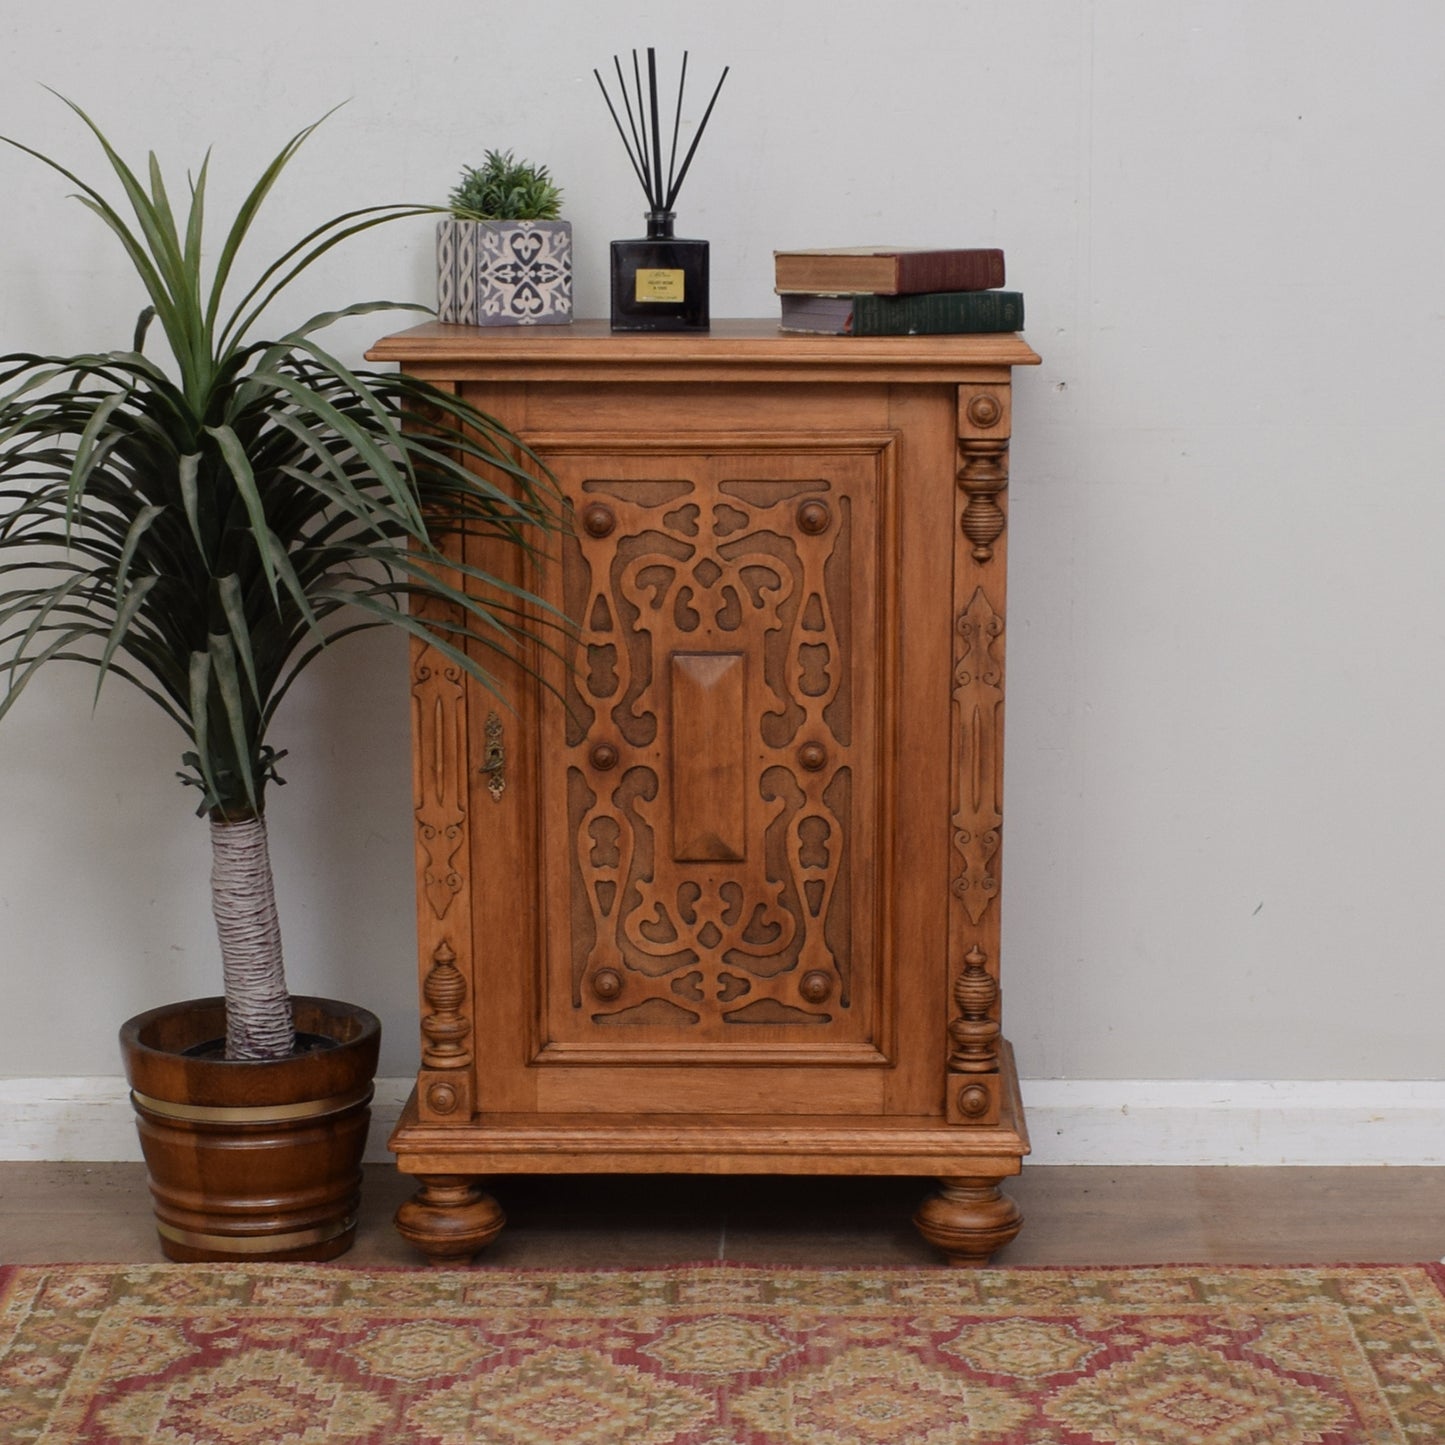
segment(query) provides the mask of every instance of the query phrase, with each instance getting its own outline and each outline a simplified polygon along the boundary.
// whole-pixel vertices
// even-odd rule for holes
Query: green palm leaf
[[[266,736],[290,687],[327,646],[382,625],[427,642],[488,689],[487,658],[527,659],[565,650],[555,639],[566,619],[530,592],[462,561],[462,539],[474,534],[507,540],[540,562],[564,517],[559,498],[541,461],[495,420],[414,378],[349,367],[316,339],[336,321],[389,307],[377,300],[324,311],[271,339],[250,338],[249,329],[305,270],[356,233],[433,207],[362,205],[312,228],[242,282],[235,277],[257,214],[315,125],[294,134],[263,170],[228,224],[212,271],[203,265],[209,152],[188,184],[189,207],[178,215],[158,160],[132,169],[83,110],[67,101],[99,145],[121,199],[115,203],[62,164],[17,141],[6,140],[67,179],[123,247],[149,300],[127,348],[68,356],[0,356],[0,716],[48,662],[82,663],[139,689],[184,733],[182,776],[202,789],[201,810],[222,819],[261,815],[280,753]],[[152,317],[164,333],[169,361],[144,354]]]

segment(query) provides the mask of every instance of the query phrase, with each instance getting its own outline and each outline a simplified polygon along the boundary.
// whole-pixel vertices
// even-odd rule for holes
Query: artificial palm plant
[[[22,354],[0,360],[0,716],[44,663],[79,661],[138,686],[185,735],[183,779],[199,789],[213,847],[213,900],[222,951],[229,1059],[284,1058],[295,1042],[266,842],[265,799],[281,756],[267,735],[288,688],[325,647],[356,630],[393,625],[421,637],[484,683],[486,649],[515,650],[538,601],[441,553],[448,532],[488,533],[531,548],[558,519],[536,460],[496,423],[455,398],[408,377],[350,368],[320,346],[315,335],[333,322],[393,304],[364,303],[321,314],[269,341],[250,336],[262,312],[310,265],[349,235],[433,207],[375,206],[344,213],[311,230],[244,286],[233,282],[238,253],[267,194],[315,125],[293,136],[265,169],[231,221],[212,265],[202,249],[208,158],[191,181],[183,220],[174,209],[154,154],[142,181],[80,108],[67,101],[98,140],[134,219],[52,158],[10,140],[79,187],[79,198],[118,238],[149,296],[130,349],[62,357]],[[162,330],[171,358],[162,363],[145,351],[152,321]],[[419,617],[408,603],[436,602]]]

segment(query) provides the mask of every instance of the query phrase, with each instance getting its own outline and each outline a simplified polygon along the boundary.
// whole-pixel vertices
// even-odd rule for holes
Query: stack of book
[[[1015,332],[1023,328],[1023,294],[1002,289],[1005,277],[1003,251],[996,249],[960,249],[938,250],[878,247],[858,247],[775,251],[775,289],[781,298],[783,331],[872,336]]]

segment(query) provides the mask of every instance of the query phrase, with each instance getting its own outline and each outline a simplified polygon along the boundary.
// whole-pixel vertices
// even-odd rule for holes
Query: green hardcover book
[[[1024,324],[1024,306],[1022,292],[1003,290],[922,293],[898,297],[866,294],[854,296],[851,333],[858,336],[1003,333],[1020,331]]]
[[[992,290],[940,292],[899,296],[865,295],[784,294],[781,298],[781,328],[788,331],[867,336],[1006,333],[1021,330],[1024,323],[1023,296],[1017,291]]]

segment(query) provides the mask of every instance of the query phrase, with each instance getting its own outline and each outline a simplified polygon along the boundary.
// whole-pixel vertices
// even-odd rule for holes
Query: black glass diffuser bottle
[[[645,106],[637,51],[633,52],[636,111],[617,57],[613,59],[628,124],[626,131],[598,71],[595,75],[650,206],[646,237],[611,242],[611,327],[620,331],[674,331],[709,328],[709,242],[674,236],[674,203],[729,69],[725,67],[680,168],[675,168],[688,54],[683,55],[667,178],[664,183],[655,51],[647,49],[648,94]]]
[[[709,327],[709,241],[674,237],[674,212],[649,212],[646,238],[611,242],[611,325],[614,330],[665,331]]]

